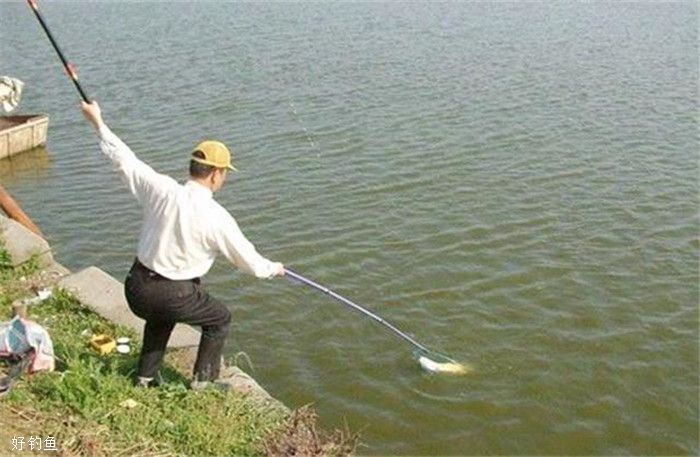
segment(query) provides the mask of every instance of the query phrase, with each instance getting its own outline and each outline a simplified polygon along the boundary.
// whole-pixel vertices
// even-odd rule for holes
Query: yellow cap
[[[227,168],[233,170],[237,169],[231,164],[231,155],[229,150],[223,143],[216,141],[203,141],[197,145],[193,152],[193,154],[198,151],[204,155],[204,158],[192,157],[193,161],[218,168]]]

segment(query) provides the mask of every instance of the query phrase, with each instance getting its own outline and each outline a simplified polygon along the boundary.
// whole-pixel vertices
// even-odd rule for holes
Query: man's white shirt
[[[240,269],[259,278],[271,278],[275,272],[275,264],[258,253],[254,246],[244,235],[230,213],[214,200],[211,190],[191,179],[183,186],[170,177],[156,172],[150,166],[138,159],[130,148],[103,123],[98,128],[101,150],[113,162],[122,178],[143,209],[143,223],[138,245],[137,256],[142,264],[161,275],[172,280],[181,280],[201,277],[210,270],[218,253],[222,254]]]

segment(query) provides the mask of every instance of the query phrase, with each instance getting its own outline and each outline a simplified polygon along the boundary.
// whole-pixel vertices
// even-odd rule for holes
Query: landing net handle
[[[326,294],[348,306],[358,311],[385,326],[397,335],[416,347],[421,353],[430,354],[431,352],[424,346],[411,337],[388,322],[384,319],[370,311],[333,291],[303,276],[288,269],[285,269],[285,274],[294,281],[301,283],[318,290]]]

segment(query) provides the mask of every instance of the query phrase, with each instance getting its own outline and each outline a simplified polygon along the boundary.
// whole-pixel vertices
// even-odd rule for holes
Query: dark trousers
[[[125,295],[130,308],[135,314],[145,320],[143,344],[138,366],[138,377],[154,378],[160,368],[169,338],[176,323],[185,323],[203,328],[194,369],[195,380],[208,381],[217,379],[219,375],[221,356],[225,339],[228,333],[231,319],[230,311],[205,291],[198,278],[189,280],[171,280],[163,277],[145,267],[137,259],[129,271],[125,283]]]

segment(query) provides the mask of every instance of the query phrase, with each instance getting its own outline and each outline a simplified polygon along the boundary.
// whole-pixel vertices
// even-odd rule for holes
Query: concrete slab
[[[5,247],[11,256],[15,266],[25,262],[34,255],[38,256],[39,265],[42,267],[47,267],[54,264],[53,258],[49,244],[45,240],[17,222],[0,214],[0,236],[2,236],[5,242]]]
[[[144,321],[133,314],[129,308],[123,293],[123,284],[105,272],[96,267],[92,266],[65,277],[59,281],[59,286],[71,291],[82,303],[94,310],[98,314],[115,323],[127,326],[135,330],[142,336]],[[175,348],[194,346],[199,345],[200,333],[188,325],[177,324],[168,343],[168,347]]]
[[[227,366],[222,368],[218,382],[230,385],[232,391],[250,395],[257,398],[260,401],[264,401],[269,405],[289,411],[288,407],[273,397],[262,387],[258,384],[256,380],[239,368],[235,366]]]

